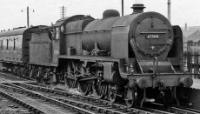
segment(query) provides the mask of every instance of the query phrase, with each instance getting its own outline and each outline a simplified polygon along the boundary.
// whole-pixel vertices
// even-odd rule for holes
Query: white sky
[[[64,5],[67,9],[66,11],[66,15],[69,16],[73,15],[80,14],[90,15],[96,18],[101,18],[102,16],[102,12],[106,9],[116,9],[120,11],[121,13],[121,0],[0,0],[0,13],[1,17],[0,22],[0,30],[5,29],[22,26],[26,26],[26,6],[29,5],[30,9],[34,9],[35,11],[34,13],[30,11],[30,23],[33,25],[37,25],[41,24],[46,25],[50,25],[51,22],[56,23],[54,22],[60,18],[60,7]],[[175,24],[182,26],[187,22],[189,27],[190,26],[200,26],[200,0],[171,0],[172,2],[172,23]],[[167,16],[167,0],[142,0],[146,7],[145,11],[154,11],[159,12],[164,15]],[[133,11],[130,8],[135,1],[142,1],[140,0],[124,0],[125,4],[125,14],[129,14]],[[21,10],[25,10],[22,13]]]

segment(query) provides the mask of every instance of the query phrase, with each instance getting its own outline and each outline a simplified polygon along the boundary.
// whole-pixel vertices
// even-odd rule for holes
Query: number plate
[[[145,36],[147,37],[145,38],[150,39],[156,39],[160,38],[158,34],[149,34]]]

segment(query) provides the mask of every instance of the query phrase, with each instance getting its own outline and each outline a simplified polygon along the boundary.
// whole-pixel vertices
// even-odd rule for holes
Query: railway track
[[[4,83],[9,82],[7,83],[18,82],[35,82],[32,80],[30,80],[17,76],[10,73],[0,71],[0,83]]]
[[[10,83],[4,83],[0,85],[1,88],[4,87],[2,88],[12,89],[18,92],[25,93],[34,97],[36,97],[60,106],[80,113],[86,113],[90,114],[94,113],[94,114],[98,113],[102,113],[123,114],[172,114],[199,114],[200,112],[200,111],[192,109],[187,109],[172,107],[167,111],[158,109],[150,108],[127,108],[126,106],[119,104],[110,104],[109,101],[104,100],[96,98],[92,96],[84,96],[76,94],[72,94],[68,92],[56,89],[51,89],[44,86],[39,85],[35,84],[28,84],[28,82],[22,83],[17,83],[12,82]],[[31,111],[35,113],[45,113],[45,112],[34,107],[26,103],[21,100],[14,97],[5,92],[5,90],[0,89],[0,94],[16,102],[17,102],[27,108]]]
[[[147,106],[151,108],[149,109],[155,109],[155,110],[159,109],[160,110],[167,110],[172,113],[177,114],[200,114],[200,110],[192,109],[194,108],[182,107],[171,107],[165,108],[164,105],[157,103],[151,103],[150,106]]]
[[[26,108],[31,112],[38,114],[43,114],[44,112],[28,104],[22,100],[20,100],[20,99],[13,96],[11,96],[13,95],[9,93],[4,90],[0,89],[0,95],[10,100],[11,100],[16,103]]]
[[[15,85],[13,84],[7,84],[9,85],[20,88],[25,88],[33,91],[38,92],[44,95],[58,100],[62,102],[75,104],[82,107],[83,108],[87,108],[85,109],[90,110],[96,113],[103,113],[126,114],[124,113],[133,114],[170,114],[170,112],[158,110],[156,109],[145,108],[141,109],[137,108],[127,108],[126,106],[119,104],[110,104],[109,101],[104,100],[95,98],[95,97],[90,96],[86,96],[70,94],[70,93],[59,90],[55,90],[44,87],[39,86],[30,84],[19,83],[15,83]]]
[[[87,110],[79,108],[69,104],[61,102],[55,99],[49,98],[40,94],[36,92],[31,91],[24,88],[17,87],[11,86],[7,84],[0,84],[0,88],[2,93],[4,94],[8,94],[10,96],[9,99],[16,99],[19,101],[28,108],[33,109],[33,111],[37,114],[37,113],[51,114],[71,114],[78,113],[91,114],[95,114]],[[33,101],[39,101],[39,104],[38,104],[35,102]],[[29,99],[32,98],[32,100]],[[26,98],[27,97],[29,98]],[[25,99],[27,100],[24,100]],[[37,106],[38,105],[40,106]]]
[[[20,101],[19,100],[14,98],[8,94],[5,94],[5,92],[2,92],[0,89],[0,113],[3,114],[20,114],[18,113],[23,114],[32,114],[40,112],[38,110],[33,108],[33,107],[26,105],[24,102]]]
[[[178,114],[200,114],[200,111],[198,110],[187,108],[180,108],[176,107],[172,107],[168,110],[170,110],[175,113]]]

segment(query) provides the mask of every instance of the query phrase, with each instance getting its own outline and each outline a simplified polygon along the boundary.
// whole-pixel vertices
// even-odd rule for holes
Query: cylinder
[[[188,77],[184,77],[180,79],[180,84],[181,84],[185,87],[191,87],[193,83],[193,82],[192,78]]]
[[[147,82],[145,78],[138,78],[136,81],[136,82],[138,86],[138,87],[142,89],[147,87],[147,85],[148,87]]]

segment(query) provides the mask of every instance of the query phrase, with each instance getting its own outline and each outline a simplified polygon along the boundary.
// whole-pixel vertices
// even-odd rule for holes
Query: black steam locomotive
[[[152,98],[157,101],[170,104],[173,103],[181,104],[183,97],[177,93],[177,87],[190,87],[193,83],[191,75],[184,73],[183,68],[183,41],[181,28],[177,26],[171,26],[170,22],[162,15],[156,12],[143,12],[144,6],[143,4],[133,4],[133,14],[120,17],[119,13],[115,10],[108,10],[104,11],[102,19],[95,19],[90,16],[82,15],[76,15],[66,18],[58,20],[54,26],[49,27],[40,25],[26,29],[27,28],[20,28],[10,31],[0,33],[0,52],[1,68],[6,69],[15,73],[20,76],[38,79],[38,81],[49,81],[63,83],[67,84],[69,88],[78,88],[84,95],[93,94],[97,95],[100,98],[104,98],[114,102],[120,98],[125,100],[127,106],[131,107],[135,105],[142,105],[148,98]]]

